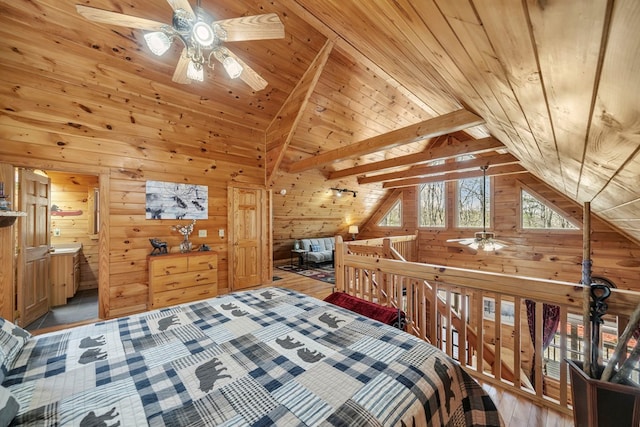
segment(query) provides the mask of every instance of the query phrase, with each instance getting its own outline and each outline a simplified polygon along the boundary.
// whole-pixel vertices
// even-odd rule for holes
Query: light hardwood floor
[[[535,405],[525,398],[488,384],[481,385],[497,406],[506,427],[574,427],[573,418],[563,414]],[[274,274],[281,278],[269,285],[295,290],[320,299],[323,299],[333,291],[332,285],[297,274],[274,268]]]

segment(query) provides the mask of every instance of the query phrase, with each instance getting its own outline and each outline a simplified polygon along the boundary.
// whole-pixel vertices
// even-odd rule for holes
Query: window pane
[[[402,219],[401,212],[401,204],[399,199],[382,219],[378,224],[378,226],[387,227],[400,227],[402,224],[401,217]]]
[[[445,225],[446,214],[445,205],[445,182],[438,182],[421,185],[419,192],[419,210],[418,215],[419,223],[419,227],[444,227]]]
[[[534,229],[577,229],[577,227],[551,208],[529,193],[524,190],[521,191],[522,223],[523,228]]]
[[[483,228],[483,215],[482,211],[483,201],[483,193],[482,188],[483,180],[482,176],[477,178],[470,178],[458,180],[458,190],[457,195],[458,207],[457,214],[458,218],[457,227]],[[490,227],[490,180],[487,178],[485,191],[486,197],[485,209],[486,227]]]

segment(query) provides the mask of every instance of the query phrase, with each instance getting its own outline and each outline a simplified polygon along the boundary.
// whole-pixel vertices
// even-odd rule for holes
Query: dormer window
[[[526,190],[521,189],[521,221],[523,229],[557,229],[578,230],[578,227],[567,218],[557,211]]]

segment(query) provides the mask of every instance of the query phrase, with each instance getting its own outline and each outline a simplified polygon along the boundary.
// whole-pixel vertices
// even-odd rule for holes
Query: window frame
[[[583,224],[574,218],[561,211],[552,203],[528,186],[521,182],[519,182],[518,189],[519,195],[517,203],[517,230],[521,233],[543,233],[556,232],[572,234],[582,233]],[[566,228],[525,228],[523,224],[523,213],[522,192],[523,190],[529,193],[548,208],[552,210],[577,228],[574,229]]]
[[[376,223],[376,227],[383,228],[389,228],[398,229],[403,227],[404,221],[403,214],[404,200],[402,197],[398,197],[392,204],[390,208],[386,210],[384,214],[381,217]],[[396,206],[399,206],[399,217],[400,225],[381,225],[381,223],[389,214]]]
[[[423,184],[417,186],[417,198],[416,215],[417,229],[425,229],[444,230],[448,229],[449,219],[449,205],[448,201],[449,197],[448,194],[449,190],[447,181],[437,181],[433,183],[429,183]],[[442,183],[443,187],[443,192],[444,224],[442,225],[421,225],[421,203],[422,187],[430,184],[434,184],[437,183]]]
[[[453,221],[454,229],[465,230],[483,230],[483,225],[475,226],[461,226],[459,222],[460,216],[459,207],[460,179],[456,179],[454,186],[454,204]],[[493,201],[494,199],[494,184],[493,177],[487,175],[487,184],[489,188],[488,193],[485,188],[485,202],[489,202],[488,211],[485,205],[485,210],[486,222],[485,226],[487,230],[491,229],[493,223],[494,205]],[[483,180],[483,176],[468,178],[462,178],[465,179],[478,179]]]

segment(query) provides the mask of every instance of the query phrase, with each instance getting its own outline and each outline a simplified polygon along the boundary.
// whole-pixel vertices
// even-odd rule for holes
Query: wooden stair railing
[[[336,289],[357,295],[361,294],[365,299],[384,294],[389,299],[384,303],[402,307],[411,321],[409,332],[422,339],[428,340],[454,358],[472,375],[486,383],[505,388],[538,404],[571,414],[568,368],[564,359],[578,354],[575,349],[584,339],[580,325],[574,318],[582,312],[583,286],[579,284],[536,278],[403,261],[401,251],[384,244],[382,238],[376,243],[376,249],[371,241],[348,243],[354,253],[349,252],[339,236],[336,240]],[[623,325],[636,307],[640,293],[614,288],[608,302],[608,315],[618,318],[618,326]],[[556,333],[559,338],[553,356],[543,354],[543,304],[552,304],[559,307],[559,326]],[[533,301],[535,316],[535,333],[530,337],[525,300]],[[545,357],[558,365],[553,376],[544,370]],[[511,304],[511,313],[503,314],[502,308]],[[485,300],[494,301],[485,311]],[[520,368],[527,365],[527,374]],[[369,255],[359,256],[361,250]]]
[[[466,327],[466,336],[469,342],[475,347],[477,341],[477,337],[475,329],[461,319],[454,309],[446,306],[445,302],[436,296],[437,303],[435,305],[439,314],[443,316],[445,312],[450,311],[449,313],[453,327],[459,332]],[[397,260],[407,262],[405,258],[393,247],[391,238],[382,238],[382,251],[377,250],[378,246],[362,245],[357,246],[357,252],[360,254],[375,254],[384,258]],[[371,282],[385,298],[377,302],[383,304],[387,303],[396,308],[402,305],[399,301],[394,298],[390,300],[386,289],[380,289],[376,280],[366,269],[363,273],[370,278]],[[496,360],[494,346],[486,342],[483,342],[483,360],[493,367]],[[513,368],[506,362],[501,362],[503,375],[502,378],[513,382],[515,379]],[[429,283],[424,280],[424,284],[430,292],[426,293],[429,302],[434,306],[433,296],[434,294],[433,289]],[[416,319],[411,319],[407,316],[408,328],[412,324],[416,324]],[[347,245],[349,253],[354,253],[355,249],[351,243]],[[433,338],[426,338],[431,343]],[[376,239],[374,244],[380,240]],[[524,385],[528,385],[525,381]]]

